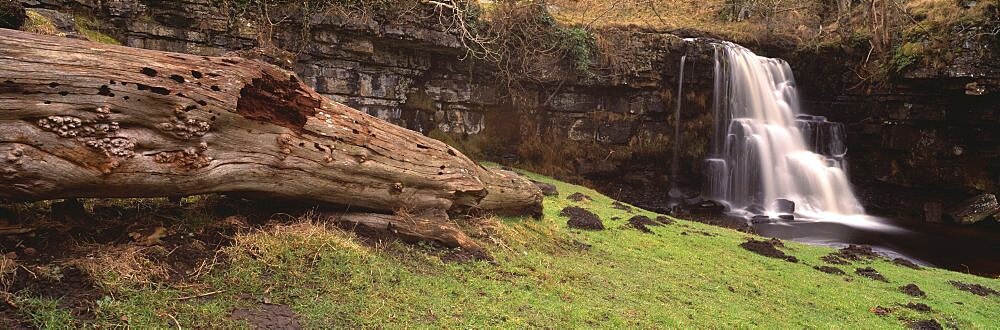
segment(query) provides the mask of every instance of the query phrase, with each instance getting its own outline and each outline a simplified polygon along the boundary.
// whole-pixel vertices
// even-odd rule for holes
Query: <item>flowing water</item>
[[[809,218],[838,219],[864,215],[864,210],[853,193],[847,177],[843,128],[840,124],[829,122],[823,117],[801,114],[794,77],[788,64],[782,60],[757,56],[746,48],[730,43],[718,43],[715,50],[715,90],[714,111],[716,122],[712,156],[706,160],[708,175],[706,190],[707,197],[727,203],[731,210],[774,215],[783,212],[779,200],[794,201],[796,214]]]

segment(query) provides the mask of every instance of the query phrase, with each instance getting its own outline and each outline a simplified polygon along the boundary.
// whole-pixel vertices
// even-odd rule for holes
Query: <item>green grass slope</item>
[[[1000,327],[1000,296],[981,297],[957,289],[949,283],[950,279],[1000,289],[1000,281],[936,269],[911,270],[885,261],[858,262],[841,268],[849,275],[831,275],[813,269],[833,249],[787,242],[784,251],[799,258],[798,264],[758,255],[738,246],[751,235],[683,220],[644,233],[625,226],[632,213],[612,208],[612,200],[594,191],[534,174],[525,175],[557,186],[561,196],[545,198],[545,216],[542,220],[485,218],[467,225],[467,231],[487,248],[497,261],[443,262],[453,254],[428,247],[388,243],[370,244],[352,235],[308,219],[239,234],[221,256],[197,282],[184,285],[122,283],[120,274],[111,268],[98,277],[110,293],[99,300],[95,320],[85,321],[99,327],[176,328],[175,319],[184,328],[247,328],[249,323],[230,319],[230,310],[259,308],[262,304],[287,304],[306,328],[348,327],[501,328],[546,327],[656,328],[671,327],[728,328],[906,328],[910,321],[934,319],[949,328],[984,329]],[[24,297],[21,305],[33,306],[32,319],[38,326],[79,327],[57,303]],[[608,228],[603,231],[582,231],[568,228],[559,210],[567,206],[581,206],[598,214]],[[856,267],[873,267],[888,278],[888,284],[854,274]],[[903,295],[899,287],[912,282],[928,293],[924,299]],[[901,306],[911,302],[928,304],[933,311],[920,313]],[[564,197],[577,192],[593,197],[593,201],[573,202]],[[878,305],[892,311],[880,317],[871,311]],[[656,215],[636,209],[634,214]]]

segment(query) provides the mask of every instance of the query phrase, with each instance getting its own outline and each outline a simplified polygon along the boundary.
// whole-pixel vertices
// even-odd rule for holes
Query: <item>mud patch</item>
[[[1000,292],[990,288],[977,284],[970,284],[957,281],[949,281],[953,286],[960,290],[969,292],[977,295],[987,297],[985,296],[995,295],[1000,296]]]
[[[567,199],[573,201],[578,202],[589,201],[593,201],[591,200],[593,199],[588,196],[578,192],[568,196]]]
[[[910,329],[917,330],[939,330],[943,329],[940,323],[933,319],[927,319],[929,320],[914,321],[910,323]]]
[[[298,320],[298,315],[288,305],[264,304],[256,308],[250,309],[243,308],[234,310],[230,313],[230,318],[234,320],[248,322],[253,328],[260,329],[303,329]]]
[[[567,224],[569,227],[589,230],[603,230],[605,228],[598,216],[587,210],[579,207],[565,207],[559,214],[563,216],[569,217]]]
[[[60,270],[56,267],[47,267],[46,273],[42,273],[40,268],[35,268],[34,274],[23,271],[17,272],[10,292],[17,294],[26,294],[38,297],[59,300],[60,307],[69,309],[74,317],[81,320],[94,320],[95,301],[101,298],[103,294],[97,287],[93,280],[82,271],[74,267],[68,267]]]
[[[739,245],[747,250],[763,256],[785,260],[794,263],[799,261],[795,256],[788,255],[776,248],[779,247],[784,247],[783,243],[779,240],[773,238],[769,240],[759,240],[751,239]]]
[[[674,220],[671,219],[665,216],[660,215],[662,216],[656,216],[655,221],[656,221],[665,225],[670,225],[674,223]]]
[[[848,265],[851,263],[833,254],[830,255],[822,256],[820,259],[825,262],[830,264],[841,265]]]
[[[814,269],[828,274],[839,275],[846,275],[846,273],[842,270],[838,268],[830,266],[815,266]]]
[[[907,259],[901,258],[896,258],[892,260],[894,264],[909,268],[916,270],[918,270],[922,269],[920,266],[911,261]]]
[[[650,226],[662,226],[662,224],[651,219],[645,216],[637,215],[628,220],[628,225],[638,230],[643,232],[653,234],[652,230],[647,227]]]
[[[855,272],[859,275],[870,278],[874,280],[880,281],[888,283],[889,281],[885,277],[872,267],[866,267],[864,268],[858,268]]]
[[[922,298],[926,297],[926,293],[920,289],[917,285],[913,284],[908,284],[899,288],[901,292],[908,295],[913,297]]]

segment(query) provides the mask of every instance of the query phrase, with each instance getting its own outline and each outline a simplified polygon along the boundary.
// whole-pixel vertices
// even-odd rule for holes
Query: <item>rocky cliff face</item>
[[[877,213],[923,218],[929,221],[941,221],[941,211],[954,207],[966,198],[984,193],[996,193],[1000,187],[1000,81],[1000,39],[977,29],[955,32],[948,55],[944,58],[909,66],[891,75],[887,82],[870,88],[854,72],[854,66],[864,60],[865,51],[840,48],[789,55],[797,76],[814,78],[799,79],[810,111],[847,124],[851,176],[868,209]]]

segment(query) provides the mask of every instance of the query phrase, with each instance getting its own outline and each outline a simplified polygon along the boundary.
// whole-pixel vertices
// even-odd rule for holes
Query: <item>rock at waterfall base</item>
[[[967,225],[978,223],[991,216],[1000,212],[1000,206],[995,195],[991,194],[983,194],[967,200],[955,206],[949,214],[954,221],[960,224]]]

